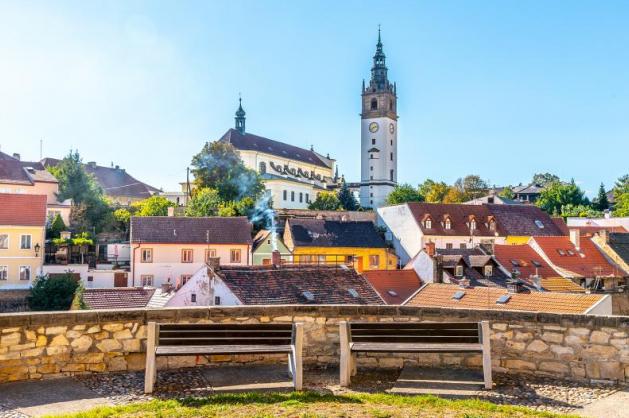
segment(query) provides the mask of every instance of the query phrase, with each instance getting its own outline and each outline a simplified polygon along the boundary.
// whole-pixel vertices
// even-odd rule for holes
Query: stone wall
[[[398,321],[472,321],[487,320],[491,321],[493,366],[496,372],[549,375],[577,380],[606,380],[629,383],[629,317],[613,317],[546,314],[385,306],[302,306],[181,308],[150,310],[99,311],[0,314],[0,382],[53,377],[85,373],[143,369],[146,331],[148,321],[185,323],[204,322],[262,323],[295,321],[304,323],[304,359],[306,367],[325,367],[338,365],[338,324],[339,320]],[[400,367],[406,362],[428,365],[480,367],[481,361],[479,355],[435,354],[359,356],[359,366]],[[159,358],[159,368],[170,368],[207,364],[208,359],[201,357]],[[259,356],[212,356],[208,361],[215,363],[230,361],[249,362],[264,362],[272,359]]]

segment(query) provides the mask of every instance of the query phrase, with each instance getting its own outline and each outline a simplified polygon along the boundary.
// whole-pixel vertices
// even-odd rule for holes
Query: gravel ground
[[[547,378],[498,375],[493,376],[496,383],[494,391],[478,391],[478,397],[495,403],[525,406],[540,410],[565,413],[578,413],[583,406],[596,400],[605,398],[619,389],[614,386],[577,384],[573,382]],[[199,367],[193,368],[159,372],[156,390],[151,396],[143,394],[144,372],[103,373],[75,377],[81,382],[100,396],[105,397],[118,405],[154,399],[169,399],[193,396],[205,396],[213,393],[211,382],[207,379],[208,372]],[[321,370],[309,370],[305,375],[304,387],[309,390],[338,394],[362,392],[385,392],[392,388],[399,375],[399,371],[383,370],[363,370],[353,378],[351,389],[343,388],[338,385],[338,369],[323,369]],[[6,409],[0,403],[0,418],[22,418],[26,416]]]

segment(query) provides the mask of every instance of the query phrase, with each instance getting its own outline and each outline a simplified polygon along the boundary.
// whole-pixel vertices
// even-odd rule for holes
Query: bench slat
[[[250,330],[238,331],[225,331],[221,330],[201,331],[192,330],[178,331],[171,330],[171,331],[160,332],[160,338],[189,338],[193,337],[212,338],[232,338],[255,337],[259,337],[261,336],[273,338],[292,338],[292,332],[280,331],[254,331]]]
[[[462,343],[480,343],[480,340],[478,336],[468,337],[470,336],[411,336],[407,335],[405,336],[401,335],[397,336],[392,335],[376,336],[371,335],[369,336],[354,336],[353,334],[351,340],[355,342],[401,343],[439,343],[443,344]]]
[[[291,344],[291,340],[284,338],[279,339],[259,338],[255,338],[237,339],[233,338],[225,339],[204,339],[200,338],[180,339],[182,338],[166,339],[160,338],[158,346],[182,346],[186,345],[197,346],[235,345],[282,345]]]
[[[478,337],[478,330],[471,330],[433,329],[397,329],[392,327],[385,329],[352,329],[351,332],[353,336],[374,335],[384,336],[389,335],[406,335],[429,336],[465,336]]]
[[[482,352],[482,344],[474,343],[463,343],[443,345],[444,344],[428,344],[406,343],[350,343],[350,350],[354,352],[397,352],[401,353],[422,352],[430,353],[445,352]]]
[[[286,324],[160,324],[160,331],[175,330],[201,330],[199,329],[208,330],[281,330],[292,331],[292,323],[288,323]]]
[[[429,323],[423,322],[419,323],[407,322],[400,323],[382,322],[351,322],[350,325],[351,331],[363,329],[436,329],[434,330],[443,329],[478,330],[478,323],[470,322],[451,322],[445,323],[441,322],[437,323]]]
[[[241,345],[228,345],[206,346],[188,346],[158,346],[156,349],[156,355],[161,356],[167,355],[170,356],[208,355],[219,354],[230,354],[249,353],[262,354],[285,353],[291,353],[291,345],[249,345],[245,346]]]

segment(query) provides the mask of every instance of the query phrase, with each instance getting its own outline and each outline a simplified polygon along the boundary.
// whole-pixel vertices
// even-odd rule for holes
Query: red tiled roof
[[[520,278],[524,280],[536,274],[543,278],[560,276],[559,275],[536,251],[527,244],[521,245],[494,245],[494,256],[503,267],[509,272],[516,268],[520,273]],[[535,266],[536,262],[540,266]],[[515,266],[514,262],[518,264]]]
[[[332,266],[310,266],[222,266],[216,273],[243,304],[248,305],[289,304],[375,304],[382,305],[383,301],[365,278],[356,273],[354,269]],[[308,300],[307,295],[313,297]]]
[[[390,305],[400,305],[421,287],[421,281],[415,271],[411,269],[405,270],[373,270],[362,273],[363,275],[376,290],[385,302]]]
[[[191,244],[195,243],[226,244],[252,244],[251,236],[252,226],[246,217],[180,217],[158,216],[150,216],[146,217],[131,217],[131,242],[160,243],[180,243]]]
[[[541,312],[575,314],[583,314],[608,295],[568,293],[526,291],[519,293],[509,293],[506,289],[493,287],[473,287],[463,288],[459,286],[450,284],[429,283],[418,291],[406,305],[410,306],[492,310]],[[498,298],[507,294],[511,295],[506,303],[497,303]],[[456,292],[464,292],[463,297],[459,300],[452,298]]]
[[[586,237],[581,237],[579,250],[576,249],[569,237],[565,236],[559,237],[533,237],[532,239],[541,249],[551,262],[551,263],[559,268],[567,270],[575,274],[575,277],[594,277],[598,276],[607,277],[622,277],[628,274],[616,266],[611,264],[607,260],[592,241]]]
[[[220,141],[231,143],[237,150],[251,150],[273,155],[277,156],[284,159],[291,159],[323,167],[330,168],[315,152],[288,144],[248,133],[243,134],[235,129],[230,129],[221,137]]]
[[[504,234],[510,236],[558,236],[566,234],[549,215],[536,206],[532,205],[497,205],[487,205],[491,214],[495,216],[500,230]]]
[[[83,300],[90,309],[115,309],[142,308],[146,307],[156,289],[149,288],[111,288],[103,289],[100,288],[96,289],[85,289],[83,293]]]
[[[46,222],[46,207],[47,195],[17,194],[10,194],[0,193],[0,225],[31,226],[44,226]]]

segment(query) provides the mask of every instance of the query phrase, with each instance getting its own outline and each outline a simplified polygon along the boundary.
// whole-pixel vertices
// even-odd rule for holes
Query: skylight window
[[[311,302],[315,300],[313,293],[309,291],[303,291],[302,294],[306,300],[311,301]]]
[[[536,219],[534,222],[535,222],[536,226],[540,229],[544,229],[544,225],[541,221]]]
[[[357,298],[359,297],[358,293],[355,289],[351,288],[347,290],[352,297]]]
[[[506,294],[499,297],[496,302],[498,304],[504,304],[508,302],[510,300],[511,296],[512,295]]]
[[[520,266],[520,262],[517,260],[511,259],[513,260],[510,260],[512,265],[515,267],[519,267]]]
[[[565,251],[561,249],[557,249],[557,251],[560,256],[564,256],[566,255]]]
[[[465,293],[464,291],[456,291],[452,297],[452,298],[456,300],[460,300],[464,297]]]
[[[575,254],[572,250],[568,249],[567,252],[569,256],[574,256]]]
[[[542,266],[541,263],[535,260],[531,260],[532,264],[536,267],[540,267]]]
[[[387,293],[391,296],[395,297],[399,295],[398,294],[396,291],[392,290],[388,290]]]

